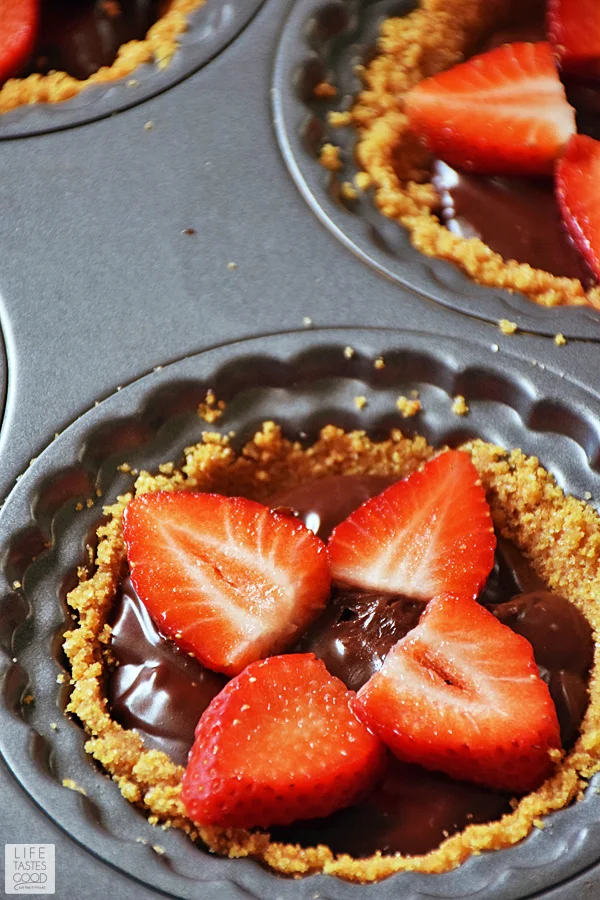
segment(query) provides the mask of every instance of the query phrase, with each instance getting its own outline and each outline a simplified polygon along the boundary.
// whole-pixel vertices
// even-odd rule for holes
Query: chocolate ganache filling
[[[553,178],[482,176],[457,170],[436,159],[433,165],[433,183],[440,196],[441,205],[437,212],[442,223],[453,233],[466,238],[478,237],[505,259],[525,263],[558,276],[579,279],[587,289],[597,281],[566,231],[555,195]],[[600,81],[591,82],[562,75],[568,99],[576,111],[578,132],[600,139]],[[539,19],[515,23],[511,28],[496,32],[479,47],[477,52],[485,52],[505,43],[520,41],[534,42],[547,40],[541,10]]]
[[[36,72],[45,74],[53,70],[64,71],[80,80],[84,80],[104,66],[110,66],[115,61],[120,47],[129,41],[143,39],[149,29],[160,17],[167,6],[166,0],[42,0],[40,29],[34,53],[23,76]]]
[[[492,821],[511,811],[510,796],[403,763],[391,757],[384,781],[362,802],[324,818],[271,829],[271,839],[308,846],[326,844],[335,853],[348,853],[359,859],[377,852],[413,855],[429,852],[450,835],[471,824]],[[148,747],[162,750],[184,766],[199,717],[227,680],[224,676],[211,672],[160,634],[135,591],[129,577],[124,578],[113,609],[111,653],[113,660],[107,686],[112,716],[127,728],[136,728]],[[531,642],[540,672],[548,684],[556,706],[565,749],[574,742],[588,701],[587,679],[593,656],[592,630],[584,616],[568,600],[550,591],[515,546],[499,537],[493,570],[479,599],[499,620]],[[392,646],[417,625],[426,603],[406,597],[334,587],[329,605],[292,651],[313,652],[352,690],[358,690],[380,667]],[[362,503],[397,480],[392,476],[330,476],[270,498],[271,507],[299,518],[326,541],[332,529]]]

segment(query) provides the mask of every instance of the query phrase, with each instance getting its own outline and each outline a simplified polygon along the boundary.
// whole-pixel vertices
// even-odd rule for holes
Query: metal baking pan
[[[0,318],[6,354],[0,356],[2,410],[0,492],[5,501],[0,517],[4,597],[0,604],[2,661],[1,750],[10,771],[0,766],[0,782],[9,799],[0,826],[4,842],[56,842],[58,897],[105,896],[105,883],[120,897],[189,896],[284,898],[424,898],[473,896],[562,900],[600,893],[596,798],[591,790],[585,802],[552,818],[552,825],[515,849],[479,859],[444,877],[402,876],[366,888],[322,877],[289,882],[247,861],[224,861],[193,847],[183,835],[154,830],[82,752],[83,734],[77,725],[62,717],[63,694],[54,680],[61,667],[60,636],[64,621],[63,581],[81,556],[83,531],[99,516],[99,507],[74,515],[76,499],[99,480],[106,499],[119,488],[113,467],[120,448],[113,429],[123,418],[146,425],[127,457],[150,466],[175,454],[203,429],[193,413],[170,422],[163,392],[191,382],[195,391],[217,386],[231,402],[224,425],[246,435],[265,417],[281,418],[290,433],[300,427],[309,433],[328,420],[378,429],[397,423],[453,443],[474,433],[539,454],[569,491],[600,497],[600,392],[593,313],[585,310],[541,310],[529,303],[509,314],[524,331],[507,338],[479,310],[443,302],[412,275],[401,283],[356,256],[315,218],[290,175],[278,143],[286,87],[281,74],[287,47],[292,61],[305,53],[300,32],[291,43],[290,22],[304,23],[305,0],[238,5],[247,15],[207,57],[190,59],[173,80],[136,95],[135,105],[80,115],[70,102],[58,110],[29,108],[0,124],[0,186],[3,214],[0,218]],[[422,417],[400,424],[393,401],[407,383],[419,382],[426,402]],[[464,392],[473,410],[464,420],[451,415],[448,395]],[[62,777],[72,777],[88,789],[88,799],[60,787]],[[553,313],[587,317],[571,332]],[[166,847],[164,857],[134,840],[137,835]],[[37,701],[24,709],[20,698],[31,681]],[[359,414],[352,397],[367,392],[370,404]],[[563,348],[542,335],[559,331],[569,338]],[[60,471],[68,473],[59,496],[51,491]],[[383,353],[387,368],[375,371],[371,361]],[[347,361],[340,350],[351,343],[358,353]],[[407,258],[406,271],[418,270],[419,258]],[[53,128],[43,123],[56,114],[65,118]],[[162,402],[162,419],[149,412]]]
[[[548,368],[538,372],[518,357],[497,356],[484,344],[410,331],[318,330],[249,340],[195,355],[151,373],[105,399],[54,440],[26,472],[8,498],[1,515],[4,611],[0,625],[4,695],[0,744],[6,762],[37,803],[74,839],[142,882],[181,898],[194,898],[201,887],[225,898],[233,883],[241,897],[310,899],[317,891],[324,900],[337,900],[358,889],[331,877],[313,876],[297,881],[283,879],[252,862],[223,860],[202,852],[181,834],[158,832],[166,853],[158,856],[136,838],[152,841],[144,815],[123,800],[117,789],[84,753],[82,728],[60,715],[68,699],[69,687],[56,682],[64,669],[60,637],[70,621],[63,601],[99,509],[75,510],[98,489],[109,503],[132,482],[115,467],[125,461],[138,468],[156,468],[161,461],[181,458],[182,447],[199,438],[206,425],[198,419],[197,407],[209,386],[228,404],[222,427],[235,432],[237,445],[249,438],[267,417],[281,422],[287,434],[313,440],[322,426],[332,422],[381,434],[403,422],[394,406],[397,395],[418,389],[424,411],[408,424],[435,444],[456,443],[474,435],[537,455],[571,494],[600,496],[600,435],[598,398]],[[547,826],[514,848],[471,859],[457,871],[436,877],[404,873],[360,889],[365,897],[471,897],[483,891],[489,900],[517,900],[542,887],[551,887],[600,859],[599,800],[593,781],[584,801],[547,819]],[[467,395],[472,410],[467,418],[457,418],[451,411],[452,397],[459,392]],[[62,779],[70,778],[86,791],[86,797],[63,790]],[[359,413],[353,400],[358,394],[368,397],[367,407]],[[349,343],[356,353],[349,361],[342,352]],[[387,364],[376,370],[372,361],[381,355]],[[36,699],[31,705],[22,701],[29,694]]]

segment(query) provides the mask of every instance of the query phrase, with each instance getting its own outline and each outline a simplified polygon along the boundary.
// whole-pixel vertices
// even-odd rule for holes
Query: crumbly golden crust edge
[[[186,817],[180,797],[181,768],[162,752],[144,749],[142,739],[111,719],[104,687],[105,655],[111,632],[106,623],[126,559],[120,520],[132,494],[126,494],[105,510],[109,520],[98,529],[99,541],[93,574],[81,569],[79,583],[67,600],[78,615],[78,626],[65,634],[65,652],[71,664],[73,689],[68,710],[79,718],[90,736],[86,748],[116,780],[125,798],[147,810],[150,823],[181,828],[212,851],[232,857],[255,857],[286,876],[323,872],[356,882],[376,881],[403,870],[440,873],[453,869],[472,855],[513,845],[542,824],[541,817],[580,798],[588,778],[600,768],[600,651],[597,647],[589,684],[590,702],[577,744],[542,788],[517,802],[514,811],[495,822],[467,827],[424,857],[376,856],[359,860],[346,856],[335,857],[327,846],[309,848],[271,843],[268,834],[198,827]],[[306,449],[285,439],[274,423],[267,423],[237,455],[226,437],[207,433],[200,444],[186,449],[185,463],[180,471],[167,464],[157,476],[142,472],[135,483],[135,494],[158,490],[208,490],[265,500],[271,493],[330,474],[394,473],[403,478],[437,452],[421,437],[408,438],[395,429],[386,441],[374,442],[363,432],[347,433],[331,425],[325,428],[317,442]],[[588,504],[566,495],[536,459],[477,440],[464,444],[481,476],[496,525],[502,535],[516,543],[542,577],[581,609],[597,634],[600,629],[600,567],[600,517]]]
[[[131,41],[121,46],[116,59],[111,66],[103,67],[85,80],[79,80],[64,72],[58,71],[44,75],[35,73],[23,79],[9,79],[0,89],[0,113],[4,113],[21,106],[45,103],[58,103],[71,99],[92,85],[109,83],[129,76],[142,64],[154,61],[159,69],[167,68],[178,46],[178,38],[187,30],[187,16],[204,4],[205,0],[171,0],[166,12],[149,30],[144,39]]]
[[[376,58],[363,70],[364,88],[351,112],[350,119],[358,130],[357,159],[370,184],[375,188],[375,203],[383,214],[407,228],[414,246],[423,254],[455,263],[480,285],[520,292],[536,303],[549,307],[564,305],[590,305],[600,309],[600,286],[586,290],[580,280],[556,276],[528,265],[505,260],[478,238],[466,239],[452,233],[442,225],[432,210],[439,208],[440,199],[431,181],[429,156],[409,128],[403,105],[405,94],[420,81],[464,60],[477,40],[495,23],[509,16],[516,0],[421,0],[419,8],[405,16],[387,19],[382,25]],[[538,0],[521,0],[520,11],[527,4],[533,5]]]

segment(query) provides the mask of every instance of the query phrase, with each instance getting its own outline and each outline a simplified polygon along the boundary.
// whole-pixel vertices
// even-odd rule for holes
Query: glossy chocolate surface
[[[585,285],[592,283],[592,275],[565,229],[551,179],[535,179],[479,176],[458,171],[440,161],[435,161],[433,173],[433,183],[440,196],[441,206],[438,213],[443,224],[453,233],[466,238],[478,237],[506,260],[515,260],[549,272],[554,275],[580,279]]]
[[[103,66],[110,66],[114,61],[121,45],[135,39],[143,39],[149,29],[159,18],[165,6],[164,0],[42,0],[42,14],[40,30],[34,57],[30,63],[26,74],[34,71],[46,73],[52,70],[66,71],[77,79],[84,80]]]
[[[589,623],[578,609],[561,596],[542,588],[519,596],[494,608],[494,613],[498,619],[532,644],[536,661],[540,669],[540,673],[548,685],[557,710],[563,746],[568,749],[575,739],[588,702],[587,679],[594,655],[594,643]]]
[[[166,752],[175,762],[185,765],[197,722],[208,705],[227,681],[226,677],[205,669],[196,659],[177,648],[175,644],[160,634],[136,593],[128,576],[123,581],[113,610],[111,653],[117,663],[108,680],[108,699],[114,718],[126,728],[135,729],[142,735],[148,746]]]
[[[382,667],[386,655],[396,643],[417,625],[426,604],[422,601],[376,593],[342,590],[334,590],[333,597],[324,613],[301,641],[297,649],[302,652],[312,652],[323,661],[330,673],[341,679],[351,690],[357,691],[376,672]]]
[[[554,192],[552,178],[490,177],[460,172],[440,161],[435,161],[433,172],[433,182],[441,198],[441,207],[437,212],[443,224],[453,233],[466,238],[478,237],[505,259],[525,263],[555,275],[579,279],[587,288],[595,282],[595,278],[567,233]],[[576,110],[578,131],[600,139],[600,83],[564,78],[567,97]],[[542,17],[533,20],[529,19],[495,33],[483,42],[476,52],[482,53],[506,43],[518,41],[536,42],[547,40]]]
[[[346,518],[365,501],[376,495],[398,480],[398,476],[363,475],[349,476],[337,475],[324,478],[272,496],[268,502],[270,506],[297,516],[303,521],[305,525],[326,542],[334,527]]]
[[[305,845],[327,844],[334,852],[366,857],[378,850],[387,853],[422,854],[434,848],[448,836],[471,824],[493,820],[510,811],[509,796],[392,760],[384,782],[361,803],[321,820],[300,822],[272,830],[273,839]],[[108,677],[108,697],[114,717],[129,729],[135,727],[149,746],[165,750],[177,761],[185,764],[197,720],[226,679],[207,670],[160,635],[135,592],[129,579],[125,579],[114,608],[111,651],[120,664]],[[531,641],[538,664],[556,704],[564,743],[568,746],[576,735],[588,701],[586,680],[593,648],[591,630],[585,618],[566,600],[550,592],[513,543],[499,540],[493,569],[480,599],[500,620]],[[426,604],[406,598],[335,588],[328,608],[294,649],[313,652],[354,691],[381,667],[389,648],[415,626]],[[361,503],[397,479],[368,476],[334,476],[271,497],[272,505],[295,515],[325,536]]]

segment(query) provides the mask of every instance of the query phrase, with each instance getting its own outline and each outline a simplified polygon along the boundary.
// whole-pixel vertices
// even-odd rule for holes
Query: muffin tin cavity
[[[524,330],[547,335],[562,333],[567,337],[600,340],[600,312],[589,307],[541,308],[521,294],[479,286],[453,264],[421,255],[411,244],[407,230],[378,211],[371,192],[347,194],[344,185],[352,182],[359,169],[355,160],[356,130],[351,126],[333,128],[328,119],[329,111],[348,111],[363,85],[355,67],[369,62],[375,54],[380,25],[386,17],[407,15],[417,4],[411,0],[297,0],[282,32],[273,77],[273,109],[277,136],[287,167],[310,208],[340,241],[365,262],[400,285],[408,286],[447,307],[487,321],[514,320]],[[339,147],[340,169],[331,173],[319,163],[320,148],[329,143]],[[315,96],[315,89],[322,81],[337,88],[335,96]]]
[[[144,63],[128,76],[118,81],[89,86],[72,99],[58,103],[42,103],[31,106],[21,106],[0,116],[0,139],[21,137],[60,130],[99,119],[134,106],[172,87],[208,63],[230,44],[246,26],[266,0],[207,0],[204,4],[189,15],[187,29],[178,39],[179,46],[169,64],[164,68],[159,68],[155,62]]]
[[[360,894],[361,900],[390,900],[401,893],[405,900],[485,896],[487,900],[515,900],[567,880],[600,858],[600,799],[591,788],[583,802],[550,817],[545,826],[515,848],[469,859],[460,869],[440,876],[401,874],[375,885],[357,887],[323,875],[288,881],[248,860],[228,860],[209,855],[178,832],[151,828],[141,811],[126,802],[115,786],[84,752],[85,735],[77,722],[62,715],[69,696],[69,676],[61,648],[62,634],[72,624],[65,600],[77,567],[88,559],[85,548],[102,517],[102,506],[130,487],[133,480],[120,464],[155,470],[162,461],[181,461],[183,448],[199,440],[204,430],[234,432],[233,444],[240,447],[267,419],[278,421],[286,435],[310,444],[325,424],[365,429],[374,437],[384,437],[392,427],[425,435],[432,444],[456,444],[473,435],[538,456],[570,494],[600,498],[600,399],[549,369],[541,370],[516,357],[491,352],[488,346],[418,332],[318,329],[248,340],[195,355],[146,376],[110,396],[60,435],[22,476],[1,511],[0,634],[0,749],[15,776],[47,814],[77,841],[104,860],[151,887],[179,898],[194,898],[204,891],[217,900],[235,898],[340,900]],[[211,425],[199,418],[197,408],[210,388],[227,405],[222,418]],[[408,396],[418,390],[423,411],[405,420],[395,406],[399,395]],[[455,395],[464,394],[471,412],[460,419],[451,410]],[[368,401],[359,410],[356,397]]]

